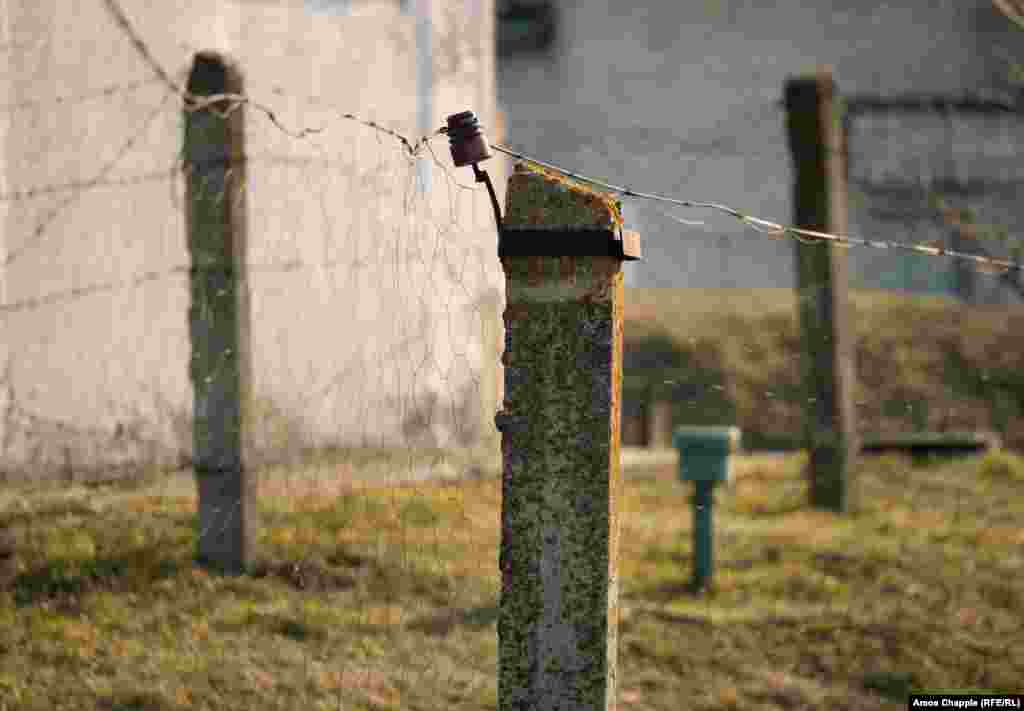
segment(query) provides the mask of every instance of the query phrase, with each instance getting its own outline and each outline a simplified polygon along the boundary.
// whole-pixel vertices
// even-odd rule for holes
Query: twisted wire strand
[[[156,59],[148,46],[139,35],[123,10],[116,0],[102,0],[112,18],[156,76],[169,90],[183,99],[186,111],[193,112],[207,109],[224,119],[243,105],[248,105],[264,114],[281,131],[294,138],[302,138],[323,132],[327,127],[313,128],[307,127],[294,131],[283,125],[274,110],[246,95],[229,93],[201,96],[194,95],[183,88]],[[375,121],[363,118],[351,113],[334,110],[340,118],[352,121],[386,134],[400,141],[411,157],[417,157],[425,144],[441,132],[437,132],[413,142],[396,131],[383,126]],[[229,104],[225,109],[219,106],[225,103]]]
[[[0,105],[0,111],[13,111],[51,104],[73,105],[97,99],[135,91],[162,83],[162,79],[150,78],[119,84],[114,84],[88,91],[75,95],[64,95],[46,98],[30,99],[20,102],[5,104]]]
[[[104,180],[88,179],[66,183],[42,185],[30,188],[0,193],[0,202],[12,202],[31,199],[65,192],[87,190],[106,187],[123,187],[157,181],[167,180],[174,170],[176,163],[165,169]]]
[[[685,208],[700,208],[716,210],[731,216],[760,233],[779,238],[791,236],[802,242],[815,243],[823,240],[848,247],[853,245],[881,249],[894,249],[914,252],[935,257],[949,257],[975,263],[999,272],[1013,270],[1019,271],[1024,270],[1024,265],[1018,262],[958,251],[939,246],[912,244],[863,238],[849,235],[840,235],[814,230],[789,226],[743,213],[739,210],[720,203],[686,200],[648,193],[639,192],[627,187],[611,184],[532,157],[498,144],[490,144],[493,149],[510,156],[555,171],[572,179],[598,186],[627,197],[649,200]]]

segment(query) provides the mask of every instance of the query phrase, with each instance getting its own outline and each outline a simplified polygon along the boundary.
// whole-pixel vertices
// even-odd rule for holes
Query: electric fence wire
[[[971,261],[1003,270],[1021,269],[1021,264],[936,247],[870,240],[787,226],[752,216],[720,203],[685,200],[641,192],[593,179],[517,152],[501,145],[491,144],[493,148],[507,155],[557,172],[569,178],[598,186],[627,197],[648,200],[685,208],[698,208],[715,210],[731,216],[760,233],[779,238],[791,236],[802,242],[818,243],[823,240],[846,246],[858,245],[883,249],[903,249],[931,256],[947,256]],[[134,29],[116,0],[103,0],[113,18],[157,76],[173,93],[182,97],[188,110],[198,110],[208,107],[213,112],[225,116],[244,103],[263,112],[274,125],[290,136],[302,138],[325,129],[305,129],[294,133],[281,125],[273,111],[250,100],[248,96],[232,95],[196,97],[183,90],[158,63]],[[442,128],[414,143],[399,134],[376,123],[360,119],[353,114],[338,112],[339,118],[355,121],[399,140],[411,157],[416,157],[425,146],[433,154],[429,144],[432,139],[447,132]],[[168,272],[145,274],[135,278],[136,282],[150,281],[185,269],[184,264]],[[223,114],[218,106],[222,103],[229,103],[229,107]],[[241,501],[236,499],[230,513],[234,513]],[[106,288],[117,288],[122,285],[110,285]],[[208,529],[200,533],[201,537],[207,534]],[[0,312],[7,309],[0,306]]]
[[[657,202],[692,209],[711,209],[731,216],[760,233],[777,238],[793,237],[802,242],[817,243],[823,240],[847,247],[855,245],[881,249],[895,249],[915,252],[930,256],[942,256],[974,262],[984,268],[1001,273],[1024,268],[1021,263],[975,254],[971,254],[936,246],[875,240],[788,226],[746,214],[736,209],[720,203],[679,199],[635,190],[596,179],[513,150],[501,144],[491,144],[494,149],[511,157],[541,166],[575,180],[591,184],[627,197]],[[247,104],[263,112],[278,129],[295,138],[301,138],[324,131],[326,127],[291,131],[281,124],[272,110],[244,95],[226,94],[195,96],[184,90],[158,63],[140,38],[115,0],[103,0],[115,20],[156,75],[156,79],[182,98],[188,111],[197,111],[206,108],[225,117],[242,105]],[[184,268],[178,265],[163,272],[151,272],[124,281],[76,289],[22,302],[2,305],[0,312],[8,313],[73,299],[93,293],[138,285],[180,273]],[[417,158],[424,148],[430,151],[435,163],[439,163],[429,145],[432,140],[447,133],[446,126],[415,141],[375,121],[361,118],[354,114],[335,110],[339,118],[356,122],[392,137],[400,142],[411,160]],[[161,171],[117,180],[103,181],[104,173],[90,181],[10,193],[0,196],[0,200],[24,199],[46,193],[108,185],[128,184],[166,178],[168,173]],[[305,265],[285,263],[272,265],[250,265],[256,270],[293,270]],[[687,226],[704,224],[659,211],[663,215]],[[110,89],[103,89],[98,94],[110,94]],[[18,255],[10,255],[6,261],[11,261]],[[229,104],[227,109],[218,108],[225,103]],[[280,88],[273,93],[284,94]]]
[[[880,249],[895,249],[915,252],[936,257],[948,257],[974,262],[998,273],[1013,270],[1024,271],[1024,265],[1018,262],[971,254],[936,246],[867,239],[848,235],[839,235],[785,225],[746,214],[736,209],[720,203],[686,200],[654,194],[640,192],[586,176],[512,150],[500,144],[492,144],[493,149],[510,156],[552,170],[572,179],[594,185],[628,197],[643,199],[674,205],[678,207],[711,209],[730,215],[758,232],[777,238],[783,238],[789,235],[804,243],[816,243],[823,240],[847,247],[855,245]],[[684,224],[691,224],[687,220],[669,216]]]
[[[628,197],[654,201],[686,208],[711,209],[730,215],[758,232],[776,238],[791,236],[803,243],[818,243],[823,240],[847,247],[853,246],[910,251],[934,257],[946,257],[973,262],[985,270],[1001,273],[1012,270],[1024,271],[1024,265],[1018,262],[962,252],[940,246],[894,242],[834,234],[789,226],[749,215],[721,203],[687,200],[641,192],[595,179],[515,151],[501,144],[493,144],[492,148],[512,157],[526,161],[557,172],[570,178],[595,185]],[[248,104],[261,111],[281,130],[294,137],[303,138],[308,134],[322,132],[325,128],[315,129],[306,128],[298,132],[290,131],[281,125],[273,111],[243,95],[226,94],[203,97],[196,97],[183,90],[157,61],[137,33],[116,0],[103,0],[114,19],[131,41],[143,59],[170,89],[184,98],[189,110],[197,110],[208,107],[220,113],[214,105],[226,101],[232,105],[220,115],[225,116],[243,103]],[[447,127],[442,127],[414,143],[397,132],[349,113],[337,112],[340,118],[354,121],[392,136],[401,142],[411,157],[416,157],[432,139],[447,132]]]

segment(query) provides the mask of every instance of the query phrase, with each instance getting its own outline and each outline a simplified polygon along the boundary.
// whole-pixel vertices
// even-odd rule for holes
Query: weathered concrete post
[[[950,248],[955,251],[968,253],[977,251],[977,235],[971,224],[965,219],[966,215],[963,211],[953,207],[946,207],[941,210],[944,225],[951,230]],[[953,291],[956,297],[964,304],[970,305],[974,303],[977,290],[976,286],[975,271],[971,265],[963,260],[955,259],[951,265],[953,280]]]
[[[799,317],[803,342],[803,364],[807,398],[805,435],[809,451],[810,505],[835,511],[846,511],[853,504],[849,470],[857,449],[852,392],[854,383],[853,344],[850,330],[846,260],[843,248],[825,240],[796,242],[796,263]],[[841,115],[833,79],[827,71],[814,76],[788,80],[785,89],[788,134],[794,167],[794,223],[801,228],[844,234],[847,230],[845,168]]]
[[[643,406],[634,404],[631,408],[631,404],[627,399],[623,404],[623,410],[621,430],[621,446],[646,447],[645,418],[645,412]]]
[[[652,449],[662,449],[672,447],[673,430],[672,425],[672,402],[661,396],[652,395],[648,404],[646,413],[647,421],[647,434],[646,447]]]
[[[226,102],[218,102],[214,107],[185,112],[185,146],[187,243],[191,259],[191,302],[189,320],[192,355],[190,374],[194,392],[193,459],[197,480],[199,517],[198,560],[207,567],[227,573],[244,573],[252,563],[257,530],[256,485],[246,461],[248,431],[247,414],[251,384],[250,321],[246,259],[246,221],[243,105],[236,105],[225,119]],[[241,73],[233,63],[217,53],[205,52],[197,54],[186,89],[196,96],[243,92]]]
[[[500,233],[499,252],[506,277],[505,400],[495,422],[502,433],[503,475],[501,560],[502,588],[499,624],[499,710],[504,711],[603,711],[614,709],[618,612],[617,581],[623,305],[622,259],[639,257],[639,236],[622,231],[621,208],[614,198],[538,168],[519,163],[508,184],[506,213]]]

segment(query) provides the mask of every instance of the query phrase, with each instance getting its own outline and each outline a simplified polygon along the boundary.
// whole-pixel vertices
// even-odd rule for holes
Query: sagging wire
[[[181,86],[157,60],[148,46],[135,29],[124,10],[116,0],[103,0],[104,5],[113,20],[154,74],[156,80],[164,84],[170,92],[182,98],[187,111],[194,112],[207,109],[221,118],[227,118],[242,105],[248,105],[264,114],[279,130],[293,138],[305,138],[310,135],[322,133],[328,127],[312,128],[303,128],[295,132],[284,126],[271,108],[243,94],[226,93],[204,96],[194,95]],[[400,141],[411,157],[418,157],[427,143],[438,136],[440,131],[421,138],[414,143],[394,130],[387,128],[372,120],[362,118],[351,113],[335,110],[336,115],[342,119],[352,121],[386,134]],[[222,103],[228,103],[227,109],[219,108]],[[279,89],[274,93],[281,93]]]
[[[0,111],[9,112],[33,108],[50,104],[56,104],[71,105],[139,90],[149,86],[153,86],[163,82],[158,78],[151,78],[118,84],[114,84],[98,88],[75,95],[62,95],[51,97],[31,99],[19,102],[0,105]]]
[[[711,209],[731,216],[758,232],[777,238],[793,237],[803,243],[818,243],[823,240],[847,247],[856,245],[880,249],[895,249],[915,252],[929,256],[942,256],[973,262],[997,271],[1024,270],[1022,263],[961,252],[943,247],[872,240],[794,227],[755,217],[723,204],[711,202],[684,200],[637,191],[586,176],[512,150],[500,144],[493,144],[494,149],[512,157],[535,164],[579,181],[589,183],[628,197],[655,201],[691,209]],[[127,16],[116,0],[103,0],[111,16],[158,78],[174,93],[182,97],[189,111],[196,111],[206,108],[225,117],[245,103],[264,113],[276,127],[292,137],[303,138],[310,133],[319,133],[326,129],[305,128],[296,133],[283,126],[270,108],[255,102],[246,95],[224,94],[200,97],[192,95],[181,87],[162,67],[133,27]],[[392,136],[401,142],[411,157],[416,157],[434,137],[447,133],[447,127],[443,127],[413,143],[403,136],[372,121],[368,121],[349,113],[337,112],[340,118],[351,120]],[[213,104],[228,101],[231,105],[222,112]],[[488,185],[499,223],[501,219],[492,190]],[[477,182],[481,182],[482,173],[474,166]]]
[[[848,235],[838,235],[820,231],[789,226],[749,215],[726,205],[712,202],[685,200],[654,194],[640,192],[583,175],[521,153],[499,144],[491,144],[493,149],[510,156],[556,172],[570,178],[597,186],[625,196],[674,205],[678,207],[712,209],[729,215],[758,232],[776,238],[792,237],[804,244],[820,244],[822,240],[844,247],[861,246],[879,249],[894,249],[914,252],[937,257],[948,257],[972,262],[1002,272],[1013,270],[1024,271],[1024,264],[1009,260],[997,259],[976,254],[966,253],[942,247],[867,239]],[[686,220],[670,215],[665,215],[686,225]]]

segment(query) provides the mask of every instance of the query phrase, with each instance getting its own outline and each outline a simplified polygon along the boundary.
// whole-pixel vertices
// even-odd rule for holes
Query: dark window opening
[[[499,55],[544,51],[550,48],[555,40],[557,25],[556,13],[552,2],[541,0],[499,0],[497,8],[497,50]]]

